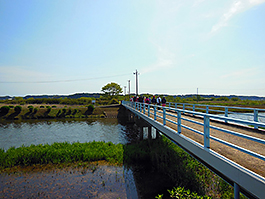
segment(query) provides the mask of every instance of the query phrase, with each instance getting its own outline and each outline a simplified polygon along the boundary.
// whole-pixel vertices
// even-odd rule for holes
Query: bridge
[[[265,131],[263,130],[265,127],[264,116],[258,113],[265,112],[265,109],[257,109],[236,107],[214,106],[207,105],[167,103],[167,106],[160,106],[143,103],[123,101],[122,105],[143,120],[174,142],[218,175],[234,186],[234,198],[239,198],[240,192],[251,198],[265,198]],[[238,113],[253,119],[238,119],[230,117],[230,113]],[[249,113],[239,113],[234,110],[238,110]]]

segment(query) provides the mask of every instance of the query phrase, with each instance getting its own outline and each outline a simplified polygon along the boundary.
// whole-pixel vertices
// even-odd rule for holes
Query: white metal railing
[[[234,117],[231,114],[240,118],[245,118],[245,120],[249,120],[252,121],[265,123],[265,109],[243,107],[226,106],[214,105],[197,104],[181,103],[176,103],[168,102],[166,106],[171,107],[178,108],[184,110],[190,110],[198,112],[199,111],[207,113],[217,114],[221,114],[225,116],[226,117]],[[259,127],[255,126],[254,126],[255,129]]]
[[[265,128],[265,123],[253,121],[244,120],[232,118],[227,116],[223,116],[212,114],[193,111],[188,110],[184,108],[185,109],[172,108],[171,106],[165,107],[150,104],[135,102],[122,102],[125,104],[135,109],[144,114],[147,112],[148,117],[153,116],[154,120],[156,120],[159,118],[163,120],[163,125],[166,125],[167,122],[177,125],[177,132],[181,134],[181,129],[182,127],[204,136],[204,148],[210,148],[210,139],[226,145],[230,147],[265,161],[265,156],[262,155],[241,147],[220,139],[210,135],[210,129],[218,130],[223,132],[229,134],[250,140],[255,142],[260,143],[265,145],[265,140],[247,135],[229,130],[213,126],[210,125],[210,119],[215,119],[223,121],[251,126],[258,128],[260,127]],[[194,123],[200,125],[204,127],[204,131],[202,132],[182,124],[181,123],[182,119],[183,120]],[[186,113],[194,115],[198,115],[203,117],[204,121],[203,123],[193,120],[181,117],[183,113]],[[177,122],[169,119],[168,116],[172,117],[177,119]],[[176,114],[171,113],[175,112]]]
[[[210,149],[210,141],[213,140],[257,158],[265,162],[265,156],[233,144],[210,135],[210,129],[214,129],[259,143],[265,145],[265,140],[218,127],[210,125],[210,120],[213,119],[234,123],[248,125],[257,128],[265,128],[265,123],[232,118],[227,115],[223,116],[219,115],[193,111],[194,110],[188,110],[184,108],[181,109],[170,106],[164,107],[143,103],[122,101],[122,104],[137,115],[143,118],[156,128],[175,141],[178,140],[177,142],[182,146],[190,151],[198,157],[203,157],[203,160],[207,162],[214,168],[234,182],[234,198],[239,198],[240,187],[241,187],[256,198],[265,198],[265,178],[243,167],[224,157]],[[204,138],[203,145],[181,134],[182,128],[185,128],[203,136]],[[194,123],[203,127],[203,132],[182,124],[182,120]],[[201,122],[183,117],[183,113],[194,115],[198,115],[203,118],[203,122]],[[177,126],[177,131],[167,127],[169,122]],[[158,122],[159,118],[162,123]],[[173,120],[177,118],[177,122]]]

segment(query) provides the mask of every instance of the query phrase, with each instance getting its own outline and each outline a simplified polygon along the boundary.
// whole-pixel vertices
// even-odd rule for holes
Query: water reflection
[[[67,142],[71,143],[76,142],[104,141],[108,142],[112,142],[115,144],[120,143],[124,144],[128,142],[123,132],[124,132],[125,127],[118,123],[117,119],[105,119],[93,120],[88,119],[82,120],[44,120],[36,121],[18,122],[18,121],[0,124],[0,134],[1,138],[0,143],[0,148],[6,150],[11,147],[19,147],[23,145],[28,146],[32,144],[36,145],[41,144],[51,144],[55,142]]]
[[[45,197],[52,198],[59,198],[63,197],[72,198],[124,198],[137,199],[138,197],[131,170],[122,167],[106,165],[96,165],[88,164],[90,165],[74,166],[67,166],[59,169],[53,167],[49,168],[50,165],[46,166],[40,166],[37,168],[32,166],[12,174],[0,174],[0,195],[4,198],[41,198]]]

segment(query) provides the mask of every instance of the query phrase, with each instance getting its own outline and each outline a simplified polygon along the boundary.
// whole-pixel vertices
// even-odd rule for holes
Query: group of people
[[[164,95],[161,100],[160,96],[157,96],[156,98],[155,94],[152,98],[143,96],[135,96],[130,99],[130,101],[134,102],[138,102],[150,104],[162,106],[166,106],[166,99]]]

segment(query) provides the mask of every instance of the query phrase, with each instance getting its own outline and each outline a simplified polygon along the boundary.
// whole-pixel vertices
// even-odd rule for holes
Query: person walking
[[[159,95],[157,98],[157,105],[160,106],[161,104],[161,99]]]
[[[148,104],[150,104],[150,100],[149,97],[146,97],[145,99],[145,103]]]
[[[162,106],[165,107],[166,105],[166,100],[165,96],[163,96],[162,101]]]
[[[153,105],[156,105],[156,99],[154,95],[151,101]]]

